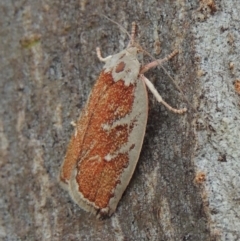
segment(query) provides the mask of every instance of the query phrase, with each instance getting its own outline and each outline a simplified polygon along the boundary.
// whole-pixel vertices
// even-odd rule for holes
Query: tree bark
[[[238,240],[240,236],[239,203],[239,140],[239,89],[237,83],[240,68],[236,58],[239,54],[239,4],[225,0],[213,1],[209,0],[177,1],[114,1],[104,0],[98,1],[18,1],[2,1],[0,18],[1,26],[1,63],[1,102],[0,133],[1,147],[0,234],[0,240],[178,240]],[[126,47],[129,40],[128,35],[114,24],[99,14],[104,14],[130,31],[132,20],[138,23],[138,43],[155,58],[162,58],[177,48],[180,53],[164,66],[182,91],[178,90],[166,73],[160,68],[149,71],[146,75],[154,84],[164,99],[174,107],[188,107],[188,112],[181,116],[170,112],[156,101],[149,92],[149,113],[147,129],[143,146],[137,167],[130,183],[118,205],[117,209],[112,217],[102,221],[80,209],[60,186],[58,181],[59,169],[64,157],[73,128],[69,122],[77,120],[103,64],[97,59],[95,50],[97,46],[101,47],[103,56],[117,53]],[[143,63],[151,62],[151,58],[144,56]]]

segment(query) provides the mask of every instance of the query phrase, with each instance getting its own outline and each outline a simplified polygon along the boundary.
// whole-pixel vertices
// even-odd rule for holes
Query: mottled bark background
[[[0,91],[1,95],[0,120],[0,186],[0,240],[163,240],[190,240],[194,241],[219,240],[240,240],[240,171],[239,80],[240,65],[238,60],[240,52],[239,20],[240,5],[237,0],[204,0],[180,1],[162,0],[119,1],[101,0],[97,1],[85,0],[40,1],[34,0],[2,0],[0,4]],[[79,208],[58,184],[58,174],[73,128],[69,122],[76,120],[103,65],[96,57],[95,48],[100,45],[104,56],[118,52],[126,46],[129,40],[127,35],[114,24],[98,14],[104,14],[130,31],[131,21],[136,21],[138,25],[138,42],[155,58],[163,57],[175,49],[179,49],[179,55],[164,65],[168,72],[175,80],[184,95],[179,92],[165,72],[160,67],[150,71],[146,75],[154,84],[165,100],[175,107],[188,107],[188,113],[180,116],[170,112],[156,101],[149,92],[149,118],[144,143],[136,170],[129,185],[122,198],[114,215],[108,219],[100,221]],[[149,62],[151,58],[144,56],[143,63]],[[194,109],[183,98],[188,99]]]

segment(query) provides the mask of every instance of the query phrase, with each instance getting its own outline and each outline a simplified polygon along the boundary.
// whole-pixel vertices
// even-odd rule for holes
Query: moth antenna
[[[134,42],[135,42],[136,30],[136,25],[137,27],[136,22],[132,22],[132,26],[131,33],[130,41],[128,45],[128,47],[133,46]]]
[[[107,17],[106,15],[102,14],[100,15],[104,17],[107,19],[111,22],[117,25],[122,31],[128,35],[129,39],[131,39],[131,36],[127,30],[117,22]]]

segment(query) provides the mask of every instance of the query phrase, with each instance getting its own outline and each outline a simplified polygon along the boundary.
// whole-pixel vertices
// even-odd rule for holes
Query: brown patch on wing
[[[121,72],[125,69],[125,65],[127,65],[123,62],[121,62],[116,66],[115,71],[116,73],[120,73]]]

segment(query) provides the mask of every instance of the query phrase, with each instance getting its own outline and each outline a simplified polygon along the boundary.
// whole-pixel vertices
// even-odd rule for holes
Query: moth
[[[129,45],[127,48],[116,54],[103,58],[99,48],[97,48],[97,56],[105,64],[90,94],[88,101],[77,122],[67,150],[65,158],[60,170],[60,180],[69,192],[73,200],[83,209],[94,214],[99,218],[103,218],[111,216],[115,211],[119,201],[122,195],[130,181],[138,161],[146,128],[148,113],[148,96],[146,86],[150,90],[159,102],[175,113],[182,114],[187,111],[185,108],[181,109],[174,109],[163,100],[153,85],[144,75],[146,71],[159,65],[176,55],[177,51],[173,52],[165,58],[160,60],[156,60],[144,66],[141,65],[137,57],[139,53],[143,51],[141,47],[135,43],[136,24],[133,22]]]

